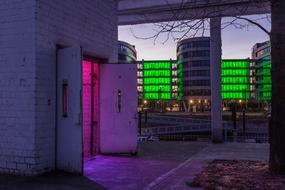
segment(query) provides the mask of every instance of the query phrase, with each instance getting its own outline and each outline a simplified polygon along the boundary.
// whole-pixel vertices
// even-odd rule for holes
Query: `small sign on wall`
[[[117,93],[117,112],[120,113],[121,112],[122,102],[122,94],[121,90],[118,90]]]
[[[62,87],[62,114],[63,112],[62,116],[65,118],[69,117],[68,116],[68,84],[67,80],[63,80]]]

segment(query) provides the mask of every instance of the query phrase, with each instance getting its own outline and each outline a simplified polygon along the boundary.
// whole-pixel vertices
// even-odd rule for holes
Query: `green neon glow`
[[[171,75],[171,71],[169,70],[144,70],[143,75],[144,73],[144,77],[170,77]]]
[[[155,84],[159,85],[162,84],[169,84],[171,83],[170,78],[144,78],[144,85]]]
[[[143,65],[143,78],[144,76],[143,83],[143,87],[144,99],[147,100],[170,100],[171,98],[171,77],[172,75],[171,70],[173,63],[171,62],[156,61],[152,62],[144,62]]]
[[[222,77],[222,82],[223,84],[230,83],[234,83],[238,84],[247,83],[249,82],[249,77]]]
[[[269,88],[271,90],[272,89],[272,85],[270,84],[266,84],[268,85],[263,85],[263,88],[268,90]]]
[[[170,70],[171,66],[171,62],[144,62],[143,66],[144,70],[147,69],[163,69]]]
[[[229,68],[248,68],[250,64],[249,61],[245,61],[247,60],[243,61],[243,60],[231,61],[223,60],[222,63],[221,69],[222,67],[222,69]]]
[[[271,93],[272,88],[271,71],[272,67],[271,60],[265,59],[266,60],[262,60],[257,63],[257,72],[256,77],[257,75],[257,80],[258,88],[256,89],[256,93],[259,100],[268,101],[272,100],[271,99],[272,94]]]
[[[169,85],[158,85],[160,86],[156,85],[146,85],[148,86],[144,86],[144,92],[147,92],[145,93],[150,92],[169,92],[169,94],[171,90],[171,86]]]
[[[231,76],[235,75],[242,76],[248,76],[249,74],[249,69],[222,69],[222,76]]]
[[[250,95],[249,90],[250,92],[249,77],[249,70],[250,62],[245,60],[244,62],[243,60],[231,61],[224,60],[223,59],[221,69],[222,67],[222,98],[223,100],[230,99],[237,99],[241,100],[248,99]]]
[[[151,100],[167,100],[171,99],[171,93],[144,93],[144,99]]]
[[[237,99],[241,100],[244,99],[248,99],[249,97],[249,93],[237,92],[226,93],[222,92],[222,99]]]
[[[242,91],[249,90],[249,85],[247,84],[243,84],[245,85],[222,85],[222,91]]]

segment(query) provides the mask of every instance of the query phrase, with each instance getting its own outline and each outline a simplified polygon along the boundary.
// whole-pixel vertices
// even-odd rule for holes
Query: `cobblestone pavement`
[[[195,189],[187,187],[186,183],[191,181],[196,175],[200,173],[207,164],[216,159],[237,160],[268,160],[268,156],[269,148],[268,144],[233,143],[221,144],[214,144],[203,142],[144,142],[139,145],[139,154],[136,156],[99,156],[85,163],[85,177],[59,173],[54,173],[33,177],[24,177],[4,175],[0,175],[0,190],[99,190],[103,189],[114,190],[193,190]]]
[[[139,148],[138,156],[133,157],[129,156],[120,156],[116,157],[112,156],[98,156],[93,160],[86,162],[85,173],[88,178],[94,180],[101,185],[111,190],[138,190],[142,189],[166,173],[175,168],[200,151],[208,145],[208,143],[202,142],[161,142],[146,142],[140,143]]]
[[[268,160],[268,156],[269,148],[268,144],[233,143],[221,144],[214,144],[194,142],[148,142],[140,145],[140,153],[138,157],[116,157],[100,156],[86,164],[86,174],[88,178],[94,180],[101,185],[111,190],[181,190],[198,189],[196,188],[190,188],[185,184],[189,182],[207,166],[207,164],[216,159],[237,160]]]

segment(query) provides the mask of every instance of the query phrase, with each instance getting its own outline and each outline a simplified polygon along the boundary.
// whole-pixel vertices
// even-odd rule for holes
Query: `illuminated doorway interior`
[[[83,114],[83,143],[84,159],[89,159],[95,156],[99,151],[99,64],[91,61],[84,60],[82,64],[82,98],[83,106],[82,104]]]

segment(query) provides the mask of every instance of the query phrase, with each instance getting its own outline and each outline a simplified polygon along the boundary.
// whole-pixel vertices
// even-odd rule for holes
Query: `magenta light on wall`
[[[88,61],[83,61],[82,66],[82,74],[83,80],[82,78],[83,84],[82,83],[83,101],[83,132],[84,140],[83,138],[84,144],[84,155],[87,156],[94,155],[96,152],[98,148],[96,145],[98,141],[98,132],[95,131],[98,129],[99,111],[99,65],[95,63]]]

